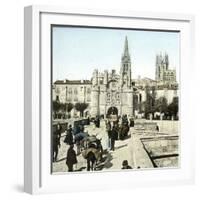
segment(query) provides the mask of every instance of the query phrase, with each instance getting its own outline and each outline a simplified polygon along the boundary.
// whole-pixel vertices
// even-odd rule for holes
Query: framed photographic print
[[[193,16],[176,14],[125,12],[119,11],[77,10],[64,8],[44,6],[31,6],[25,8],[25,181],[25,191],[29,193],[42,193],[79,191],[99,189],[117,189],[123,187],[130,188],[140,186],[161,185],[192,183],[194,178],[194,165],[193,154],[194,130],[191,131],[191,100],[188,96],[188,90],[192,84],[186,78],[192,74],[191,70],[193,66],[194,22]]]

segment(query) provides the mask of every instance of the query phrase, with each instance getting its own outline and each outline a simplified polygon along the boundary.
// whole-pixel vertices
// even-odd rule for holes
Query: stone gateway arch
[[[92,79],[91,106],[91,116],[102,115],[106,116],[110,108],[114,108],[117,110],[117,114],[121,115],[126,114],[132,117],[133,113],[133,102],[134,104],[133,97],[135,92],[133,87],[131,73],[131,59],[128,46],[128,41],[127,36],[125,39],[124,50],[122,54],[121,61],[120,73],[118,75],[114,69],[110,73],[106,70],[102,73],[95,69],[93,73]]]

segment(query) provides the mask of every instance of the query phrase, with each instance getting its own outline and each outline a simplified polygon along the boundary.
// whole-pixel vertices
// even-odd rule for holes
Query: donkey
[[[93,171],[96,170],[97,160],[95,155],[94,152],[90,151],[89,151],[86,158],[87,160],[87,171],[91,171],[89,170]]]

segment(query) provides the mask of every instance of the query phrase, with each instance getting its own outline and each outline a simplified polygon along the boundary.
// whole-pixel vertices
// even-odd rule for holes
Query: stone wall
[[[141,139],[143,146],[153,163],[154,167],[178,167],[179,163],[179,137],[177,136],[162,136],[158,137],[144,138]]]

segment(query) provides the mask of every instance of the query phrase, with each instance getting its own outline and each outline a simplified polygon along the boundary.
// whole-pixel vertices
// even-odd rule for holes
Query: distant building
[[[176,82],[175,74],[175,70],[168,70],[169,63],[167,54],[164,59],[160,56],[156,56],[156,80],[145,78],[132,79],[132,66],[131,59],[128,46],[128,41],[127,36],[125,39],[124,50],[122,54],[120,71],[118,74],[114,69],[109,73],[106,69],[104,72],[100,72],[96,69],[94,70],[92,75],[91,80],[59,80],[54,82],[52,95],[54,101],[59,101],[63,103],[71,103],[84,102],[89,104],[88,108],[85,111],[85,115],[89,115],[93,117],[97,115],[105,115],[112,113],[121,115],[126,114],[130,116],[136,115],[139,111],[140,107],[139,105],[146,100],[146,87],[155,88],[156,99],[164,95],[169,103],[173,100],[173,97],[177,96],[178,85]],[[74,110],[73,108],[72,113],[76,114],[75,108]]]
[[[161,53],[158,55],[156,55],[156,72],[155,77],[156,81],[169,82],[173,83],[174,82],[175,84],[176,80],[176,71],[171,69],[169,69],[169,59],[168,54],[165,53],[164,57]]]

